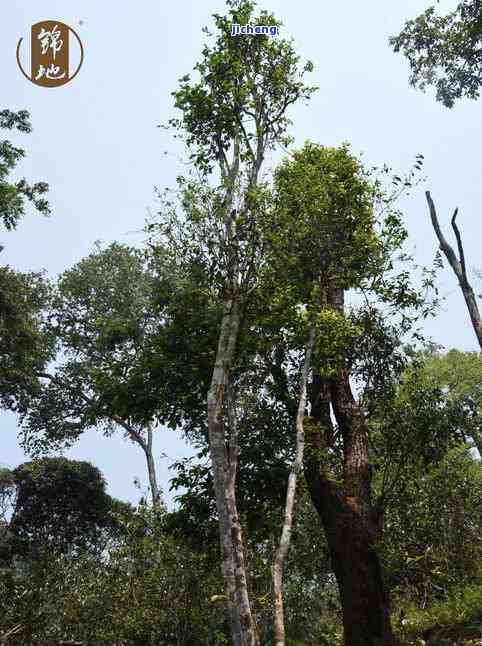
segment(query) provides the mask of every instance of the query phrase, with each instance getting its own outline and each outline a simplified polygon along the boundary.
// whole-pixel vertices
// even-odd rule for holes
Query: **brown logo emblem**
[[[20,59],[21,47],[24,38],[19,39],[17,47],[17,62],[24,76],[34,84],[44,87],[55,87],[66,84],[76,76],[82,66],[84,54],[82,42],[76,32],[70,26],[58,21],[49,20],[36,23],[31,28],[31,39],[30,48],[31,52],[30,75],[25,72]],[[73,73],[69,66],[69,59],[72,44],[76,44],[76,48],[79,53],[79,61]],[[71,32],[74,38],[70,39]]]

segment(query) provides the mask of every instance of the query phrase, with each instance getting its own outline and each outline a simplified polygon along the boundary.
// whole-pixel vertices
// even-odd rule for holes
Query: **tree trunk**
[[[314,378],[311,391],[312,417],[316,423],[315,430],[310,435],[310,442],[304,462],[306,480],[312,501],[321,519],[325,532],[342,603],[345,646],[393,646],[396,642],[391,628],[388,595],[383,581],[382,570],[376,547],[381,534],[381,515],[371,502],[371,467],[369,461],[368,432],[362,411],[352,395],[348,371],[341,369],[330,383],[324,382],[319,376]],[[330,404],[333,409],[343,444],[343,484],[338,483],[330,472],[326,452],[333,446],[334,436]],[[328,306],[343,313],[343,291],[335,288],[328,293]]]
[[[283,567],[290,545],[294,506],[298,473],[302,468],[305,442],[303,422],[306,408],[307,390],[307,382],[311,364],[311,357],[315,339],[315,330],[311,327],[309,340],[307,345],[300,383],[300,391],[296,421],[296,453],[289,475],[286,498],[284,519],[280,541],[275,556],[273,567],[274,619],[274,626],[275,646],[285,646],[285,630],[283,596]]]
[[[236,428],[231,428],[228,450],[225,423],[225,406],[230,386],[230,374],[234,358],[240,323],[240,307],[237,298],[225,302],[215,363],[208,395],[208,424],[210,452],[217,509],[219,520],[222,569],[225,585],[232,638],[235,646],[257,646],[258,640],[249,602],[241,528],[236,505],[235,488],[237,457],[237,435]],[[233,402],[227,401],[229,409]]]
[[[391,629],[389,607],[389,599],[383,582],[381,566],[374,543],[377,527],[373,520],[363,518],[354,505],[347,502],[337,489],[335,484],[311,467],[305,465],[305,473],[312,501],[320,516],[325,530],[333,568],[339,589],[343,615],[345,646],[393,646],[396,642]]]
[[[348,375],[343,373],[331,386],[332,404],[338,424],[343,436],[344,450],[344,494],[335,525],[336,541],[331,547],[334,570],[338,581],[343,610],[345,638],[347,646],[382,646],[395,644],[390,622],[389,600],[383,579],[381,565],[377,552],[376,544],[381,536],[381,515],[371,504],[371,469],[368,452],[368,434],[363,416],[352,394]]]
[[[147,466],[153,506],[154,509],[160,509],[161,501],[160,493],[157,481],[156,468],[152,450],[153,440],[152,426],[149,424],[147,428],[147,443],[142,446],[145,453]]]

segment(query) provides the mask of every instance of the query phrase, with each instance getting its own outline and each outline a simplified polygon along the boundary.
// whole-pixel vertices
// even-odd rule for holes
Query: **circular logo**
[[[84,49],[78,34],[69,26],[59,21],[50,20],[37,23],[31,26],[30,41],[30,76],[25,70],[21,60],[21,52],[26,46],[22,48],[23,38],[18,41],[16,55],[18,65],[24,76],[34,84],[44,87],[55,87],[63,85],[72,80],[78,73],[82,65],[84,56]],[[72,65],[72,60],[76,62]]]

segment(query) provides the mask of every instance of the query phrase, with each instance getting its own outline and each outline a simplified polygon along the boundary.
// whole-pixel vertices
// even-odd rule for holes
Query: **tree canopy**
[[[408,20],[400,33],[390,38],[390,43],[395,52],[402,52],[409,62],[411,72],[410,85],[423,90],[427,87],[433,86],[436,91],[436,99],[451,109],[460,98],[479,99],[482,80],[482,7],[479,0],[462,0],[454,10],[442,16],[434,5],[430,7],[416,18]]]

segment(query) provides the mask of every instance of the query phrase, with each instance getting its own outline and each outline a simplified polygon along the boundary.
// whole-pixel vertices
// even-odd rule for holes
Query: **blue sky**
[[[5,249],[0,260],[20,270],[46,270],[53,277],[91,252],[95,241],[141,244],[143,223],[148,212],[157,210],[152,186],[171,187],[181,169],[183,151],[168,132],[155,126],[174,115],[171,94],[179,77],[189,72],[199,57],[204,38],[201,27],[211,24],[210,14],[223,11],[224,2],[217,0],[194,0],[103,3],[93,0],[71,0],[68,4],[55,0],[25,0],[3,6],[0,25],[0,69],[2,108],[30,110],[35,131],[31,135],[14,137],[29,153],[19,172],[30,180],[49,181],[52,217],[46,220],[30,213],[15,232],[0,234]],[[320,88],[308,106],[296,105],[291,114],[294,124],[292,132],[299,146],[307,139],[334,146],[346,140],[369,164],[388,164],[401,172],[409,167],[417,153],[424,154],[427,180],[403,204],[410,236],[409,247],[419,262],[430,264],[437,248],[423,193],[430,188],[447,232],[454,207],[458,206],[469,266],[479,266],[482,194],[480,147],[482,131],[481,102],[461,102],[451,111],[434,102],[432,91],[424,95],[408,86],[408,66],[401,56],[390,51],[387,37],[399,31],[405,19],[421,13],[429,4],[422,0],[329,3],[310,0],[267,0],[259,6],[273,10],[284,24],[279,34],[294,38],[299,55],[314,62],[310,83]],[[31,23],[53,18],[71,25],[79,34],[85,46],[85,63],[74,82],[56,89],[36,87],[23,78],[14,61],[17,40],[28,33]],[[91,461],[103,471],[112,495],[134,501],[140,496],[132,481],[137,476],[146,487],[145,467],[139,450],[121,437],[107,439],[92,430],[66,455]],[[424,331],[441,345],[469,350],[478,349],[455,278],[447,268],[438,275],[439,290],[446,299],[436,319],[428,322]],[[17,441],[15,416],[3,412],[0,464],[12,467],[26,459]],[[160,430],[156,439],[157,456],[164,452],[174,460],[190,452],[176,433]],[[169,458],[157,458],[161,486],[167,488]],[[441,1],[440,11],[454,8],[456,2]]]

